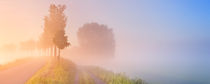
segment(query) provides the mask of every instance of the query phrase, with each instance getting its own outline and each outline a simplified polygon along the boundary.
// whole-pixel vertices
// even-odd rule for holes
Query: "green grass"
[[[123,73],[114,73],[111,71],[106,70],[98,67],[87,67],[88,70],[92,73],[98,77],[102,80],[105,81],[106,84],[147,84],[142,81],[144,80],[138,79],[132,79],[127,76]]]
[[[59,60],[61,61],[55,61],[49,60],[49,62],[42,68],[29,80],[24,84],[74,84],[75,80],[76,72],[78,72],[79,80],[79,84],[95,84],[93,79],[91,78],[90,73],[91,73],[103,81],[107,84],[145,84],[147,83],[142,83],[144,82],[140,79],[132,79],[127,76],[123,73],[114,73],[110,71],[97,67],[92,67],[90,66],[86,67],[82,67],[82,69],[77,70],[76,67],[76,65],[70,61],[63,59]]]
[[[95,84],[94,81],[87,72],[83,70],[84,71],[79,71],[79,84]]]
[[[63,59],[59,60],[61,61],[55,61],[49,60],[47,64],[42,68],[32,77],[24,84],[74,84],[75,80],[76,71],[76,67],[75,64],[70,61]],[[79,79],[79,84],[95,84],[94,81],[89,75],[86,71],[80,70],[78,71]]]
[[[67,60],[62,59],[59,61],[51,60],[30,79],[24,84],[73,84],[75,77],[74,79],[75,75],[75,64]]]

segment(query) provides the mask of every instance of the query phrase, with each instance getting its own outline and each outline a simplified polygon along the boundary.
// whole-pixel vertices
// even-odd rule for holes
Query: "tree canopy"
[[[85,24],[80,28],[79,29],[77,33],[77,35],[80,46],[81,47],[84,49],[85,49],[90,52],[96,53],[96,52],[100,54],[105,54],[114,55],[115,49],[115,44],[114,35],[112,29],[109,28],[105,25],[101,25],[97,23],[87,23],[89,24]]]
[[[59,5],[51,4],[50,7],[49,11],[49,15],[47,16],[45,16],[44,21],[44,31],[40,39],[42,47],[47,48],[51,48],[51,49],[51,53],[54,52],[54,56],[58,55],[57,54],[57,47],[59,50],[59,57],[60,55],[60,49],[64,49],[65,47],[69,46],[70,43],[68,43],[67,36],[65,36],[65,31],[67,19],[64,13],[64,11],[66,8],[66,6],[64,5]],[[54,46],[54,49],[52,49],[53,48]],[[53,50],[55,51],[52,51]]]
[[[70,43],[68,43],[67,35],[66,37],[65,35],[65,31],[61,31],[63,30],[59,31],[55,34],[54,40],[53,38],[53,43],[60,49],[64,49],[66,47],[70,45]]]

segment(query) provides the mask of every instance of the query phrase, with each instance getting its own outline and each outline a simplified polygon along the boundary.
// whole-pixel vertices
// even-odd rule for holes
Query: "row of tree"
[[[49,11],[49,15],[44,17],[44,28],[43,32],[38,40],[39,41],[31,40],[25,41],[20,43],[20,46],[21,50],[27,51],[29,53],[33,54],[33,52],[38,51],[39,51],[40,55],[51,56],[53,56],[57,58],[60,58],[60,50],[66,48],[64,47],[68,47],[70,44],[67,38],[68,38],[65,34],[65,30],[66,26],[67,18],[64,13],[64,11],[66,8],[66,6],[64,5],[59,5],[51,4],[50,7]]]
[[[64,13],[64,11],[66,8],[66,6],[64,5],[58,5],[56,6],[55,4],[51,4],[50,7],[49,11],[49,15],[47,16],[45,16],[44,21],[44,31],[41,36],[39,40],[40,46],[43,51],[45,51],[45,53],[49,52],[50,54],[50,56],[54,56],[60,58],[60,50],[66,48],[64,47],[68,47],[70,44],[67,39],[67,36],[65,34],[65,30],[66,26],[67,18]],[[58,55],[57,53],[58,51]]]
[[[67,7],[64,5],[59,5],[51,4],[50,7],[49,11],[49,15],[44,17],[44,25],[43,32],[40,36],[38,40],[28,40],[20,43],[19,48],[24,51],[27,55],[35,55],[48,56],[52,56],[58,58],[60,58],[60,50],[64,49],[64,48],[69,46],[70,44],[68,41],[66,34],[65,36],[65,31],[67,19],[64,13],[65,8]],[[80,28],[79,29],[77,33],[78,41],[80,46],[77,48],[79,48],[78,53],[82,53],[87,56],[89,53],[90,55],[91,56],[98,56],[103,55],[110,56],[114,56],[115,48],[115,42],[114,35],[112,29],[107,27],[106,25],[95,23],[87,23],[89,24],[85,24]],[[3,50],[7,50],[11,52],[12,49],[13,51],[18,47],[13,44],[10,45],[7,45],[3,46]]]
[[[115,41],[113,31],[110,27],[109,29],[108,26],[102,24],[94,23],[86,23],[88,24],[84,24],[81,28],[80,27],[77,33],[78,41],[80,45],[80,50],[82,50],[85,55],[91,54],[89,55],[93,56],[94,56],[94,55],[98,57],[104,56],[108,57],[107,56],[111,57],[114,56],[115,52]]]

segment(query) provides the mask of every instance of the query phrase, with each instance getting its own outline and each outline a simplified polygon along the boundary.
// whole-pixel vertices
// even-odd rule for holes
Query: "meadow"
[[[76,72],[75,64],[70,61],[63,59],[59,60],[60,61],[56,60],[49,60],[47,64],[42,68],[32,77],[24,84],[73,84],[74,80],[73,80],[75,76],[75,70]]]
[[[28,80],[25,84],[98,84],[94,78],[90,76],[93,75],[103,82],[105,84],[147,84],[142,81],[144,80],[139,79],[132,79],[126,76],[125,74],[121,73],[114,73],[111,71],[106,70],[99,67],[87,66],[79,66],[68,60],[64,59],[57,60],[53,59],[50,60],[49,59],[45,66],[40,69],[36,74]],[[78,78],[75,77],[79,76],[78,77]]]

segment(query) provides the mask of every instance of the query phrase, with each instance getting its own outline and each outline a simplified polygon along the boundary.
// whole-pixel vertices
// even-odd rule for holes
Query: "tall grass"
[[[61,61],[53,60],[51,60],[30,79],[24,84],[73,84],[74,82],[75,73],[76,69],[75,68],[75,64],[67,60],[63,59],[59,60]]]
[[[95,84],[95,80],[89,75],[92,74],[94,75],[103,81],[107,84],[147,84],[142,81],[144,80],[138,79],[132,79],[128,77],[123,73],[114,73],[110,71],[97,67],[89,67],[91,66],[86,67],[82,67],[82,69],[76,69],[76,65],[70,61],[63,59],[59,60],[61,61],[53,60],[51,60],[41,69],[29,80],[24,84],[74,84],[75,82],[75,76],[77,75],[79,76],[78,83],[81,84]]]
[[[98,67],[86,67],[89,71],[98,77],[102,80],[106,82],[106,84],[146,84],[143,80],[138,78],[136,79],[132,79],[127,76],[123,73],[115,73],[111,71],[106,70]]]
[[[79,71],[79,84],[95,84],[94,80],[93,80],[87,72],[83,70]]]

